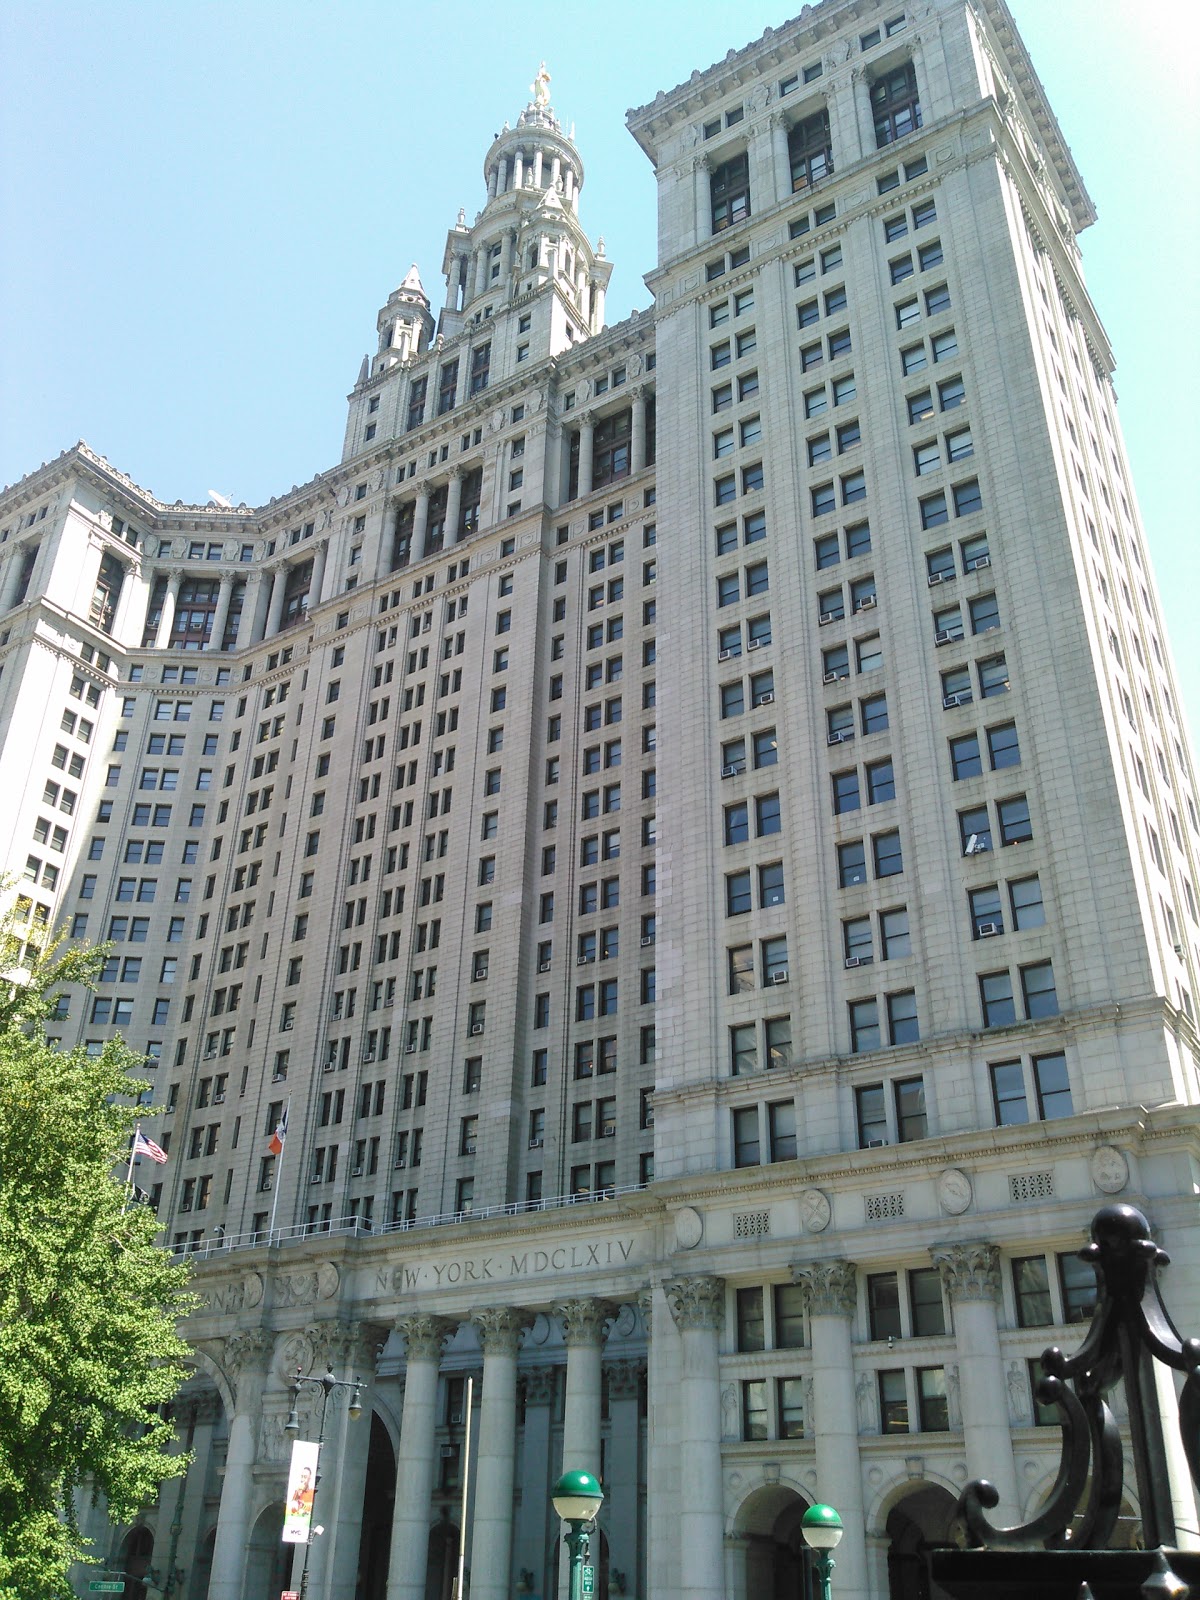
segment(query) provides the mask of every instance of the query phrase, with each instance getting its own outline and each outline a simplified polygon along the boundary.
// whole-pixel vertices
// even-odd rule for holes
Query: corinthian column
[[[725,1284],[722,1278],[694,1276],[665,1282],[663,1288],[682,1340],[678,1396],[679,1416],[679,1533],[680,1545],[679,1592],[693,1600],[725,1600],[721,1462],[721,1420],[718,1337],[723,1321]]]
[[[602,1300],[576,1299],[553,1306],[553,1314],[561,1318],[567,1355],[562,1471],[582,1469],[598,1475],[600,1468],[601,1400],[601,1367],[603,1346],[608,1327],[616,1314],[616,1307]]]
[[[438,1316],[419,1314],[401,1318],[395,1325],[405,1345],[407,1359],[386,1600],[424,1600],[425,1594],[431,1501],[435,1477],[435,1439],[438,1372],[445,1341],[456,1331],[457,1323]]]
[[[952,1307],[960,1371],[960,1395],[968,1476],[989,1478],[1001,1496],[994,1518],[1003,1525],[1019,1521],[1018,1490],[1007,1409],[1005,1370],[1001,1354],[996,1312],[1000,1293],[999,1249],[988,1242],[943,1243],[930,1247],[930,1257],[939,1270]]]
[[[839,1600],[867,1600],[865,1532],[851,1330],[857,1304],[856,1265],[843,1259],[792,1268],[794,1281],[801,1286],[809,1316],[815,1417],[805,1419],[806,1430],[814,1430],[819,1499],[837,1506],[847,1531],[837,1555]]]
[[[273,1347],[273,1335],[261,1328],[234,1334],[225,1342],[223,1364],[234,1386],[235,1404],[229,1422],[229,1435],[209,1587],[209,1600],[241,1600],[253,1494],[255,1451],[268,1364]]]
[[[454,466],[450,472],[447,490],[447,499],[443,532],[443,546],[447,547],[458,539],[458,526],[461,509],[461,500],[464,474],[461,466]]]
[[[173,627],[178,597],[183,578],[182,569],[172,569],[169,576],[153,648],[164,649],[169,645],[171,632]]]
[[[471,1553],[472,1600],[509,1600],[514,1514],[514,1486],[516,1431],[516,1362],[521,1336],[533,1318],[521,1309],[496,1306],[472,1313],[472,1322],[484,1350],[483,1384]]]
[[[592,492],[594,435],[594,423],[590,418],[581,422],[579,432],[578,474],[577,494],[581,499]]]
[[[208,649],[220,651],[225,630],[235,577],[229,573],[222,575],[219,584],[218,601],[207,646]]]
[[[642,386],[638,386],[631,393],[631,471],[635,474],[641,471],[646,465],[646,434],[647,408],[646,389]]]
[[[365,1388],[363,1415],[356,1420],[348,1416],[349,1390],[334,1389],[327,1400],[325,1460],[320,1469],[324,1503],[322,1520],[327,1533],[310,1552],[310,1570],[313,1556],[321,1546],[321,1567],[310,1571],[310,1583],[318,1579],[320,1571],[328,1574],[328,1588],[315,1590],[330,1600],[355,1600],[371,1429],[370,1386],[374,1378],[376,1357],[386,1330],[356,1322],[331,1324],[307,1329],[317,1348],[317,1371],[326,1363],[339,1377],[362,1378]]]

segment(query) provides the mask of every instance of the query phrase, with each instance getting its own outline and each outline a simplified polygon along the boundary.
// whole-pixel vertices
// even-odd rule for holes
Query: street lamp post
[[[843,1536],[843,1523],[837,1511],[829,1505],[817,1504],[806,1509],[801,1522],[801,1532],[806,1543],[814,1553],[813,1565],[820,1587],[820,1600],[831,1600],[831,1575],[835,1564],[832,1554]]]
[[[564,1541],[568,1547],[570,1566],[569,1600],[585,1600],[595,1593],[594,1567],[589,1563],[590,1531],[604,1498],[601,1484],[586,1470],[565,1471],[552,1489],[552,1504],[561,1519],[569,1524],[570,1530]]]
[[[320,1465],[320,1452],[325,1442],[326,1412],[330,1394],[336,1389],[352,1390],[348,1407],[348,1417],[353,1421],[361,1417],[361,1379],[337,1380],[330,1365],[322,1377],[306,1376],[298,1367],[291,1387],[292,1405],[284,1430],[294,1438],[300,1433],[297,1406],[302,1384],[314,1385],[321,1390],[320,1419],[318,1438],[317,1470],[313,1484],[313,1497],[310,1517],[315,1514],[316,1495],[321,1480]],[[306,1600],[308,1588],[308,1555],[313,1533],[320,1532],[310,1520],[309,1538],[305,1541],[299,1592],[300,1600]]]

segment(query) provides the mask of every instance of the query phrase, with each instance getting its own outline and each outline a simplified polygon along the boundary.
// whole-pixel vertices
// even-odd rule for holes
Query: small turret
[[[372,364],[372,373],[378,373],[425,351],[433,335],[434,321],[417,266],[413,264],[400,286],[390,295],[377,320],[379,340],[378,352]]]

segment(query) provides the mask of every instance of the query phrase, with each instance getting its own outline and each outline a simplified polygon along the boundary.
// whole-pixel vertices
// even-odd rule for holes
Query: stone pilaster
[[[848,1532],[837,1552],[839,1592],[854,1600],[867,1600],[868,1592],[862,1480],[858,1442],[858,1412],[851,1332],[857,1305],[856,1264],[846,1260],[829,1260],[793,1267],[793,1280],[801,1286],[808,1312],[812,1361],[814,1417],[805,1424],[814,1430],[819,1499],[838,1506]]]
[[[456,1331],[456,1322],[423,1312],[398,1319],[396,1326],[406,1348],[407,1361],[386,1600],[424,1600],[426,1579],[431,1500],[436,1470],[435,1445],[437,1385],[440,1360],[447,1339]]]
[[[513,1534],[516,1431],[516,1361],[521,1338],[533,1319],[529,1313],[515,1307],[493,1307],[473,1312],[471,1320],[483,1348],[483,1379],[471,1554],[472,1578],[471,1588],[474,1600],[509,1600]]]
[[[983,1241],[956,1241],[930,1246],[930,1258],[941,1273],[942,1281],[954,1311],[954,1324],[959,1356],[959,1388],[968,1476],[989,1478],[1001,1497],[994,1517],[1000,1524],[1019,1522],[1019,1496],[1005,1396],[1006,1375],[1000,1348],[997,1309],[1001,1296],[1000,1261],[998,1247]]]
[[[262,1401],[269,1361],[274,1347],[274,1335],[263,1329],[252,1329],[233,1334],[225,1342],[221,1361],[234,1389],[235,1404],[231,1419],[209,1588],[209,1600],[242,1600],[244,1568],[253,1495],[253,1472]]]
[[[725,1283],[720,1277],[698,1276],[665,1281],[663,1288],[681,1339],[679,1389],[679,1484],[680,1592],[695,1600],[725,1600],[721,1456],[721,1419],[718,1340],[724,1317]]]

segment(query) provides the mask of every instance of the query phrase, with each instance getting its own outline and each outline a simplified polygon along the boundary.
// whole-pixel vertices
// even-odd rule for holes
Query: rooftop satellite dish
[[[234,509],[230,499],[216,491],[210,489],[208,492],[209,499],[214,505],[222,509]]]

